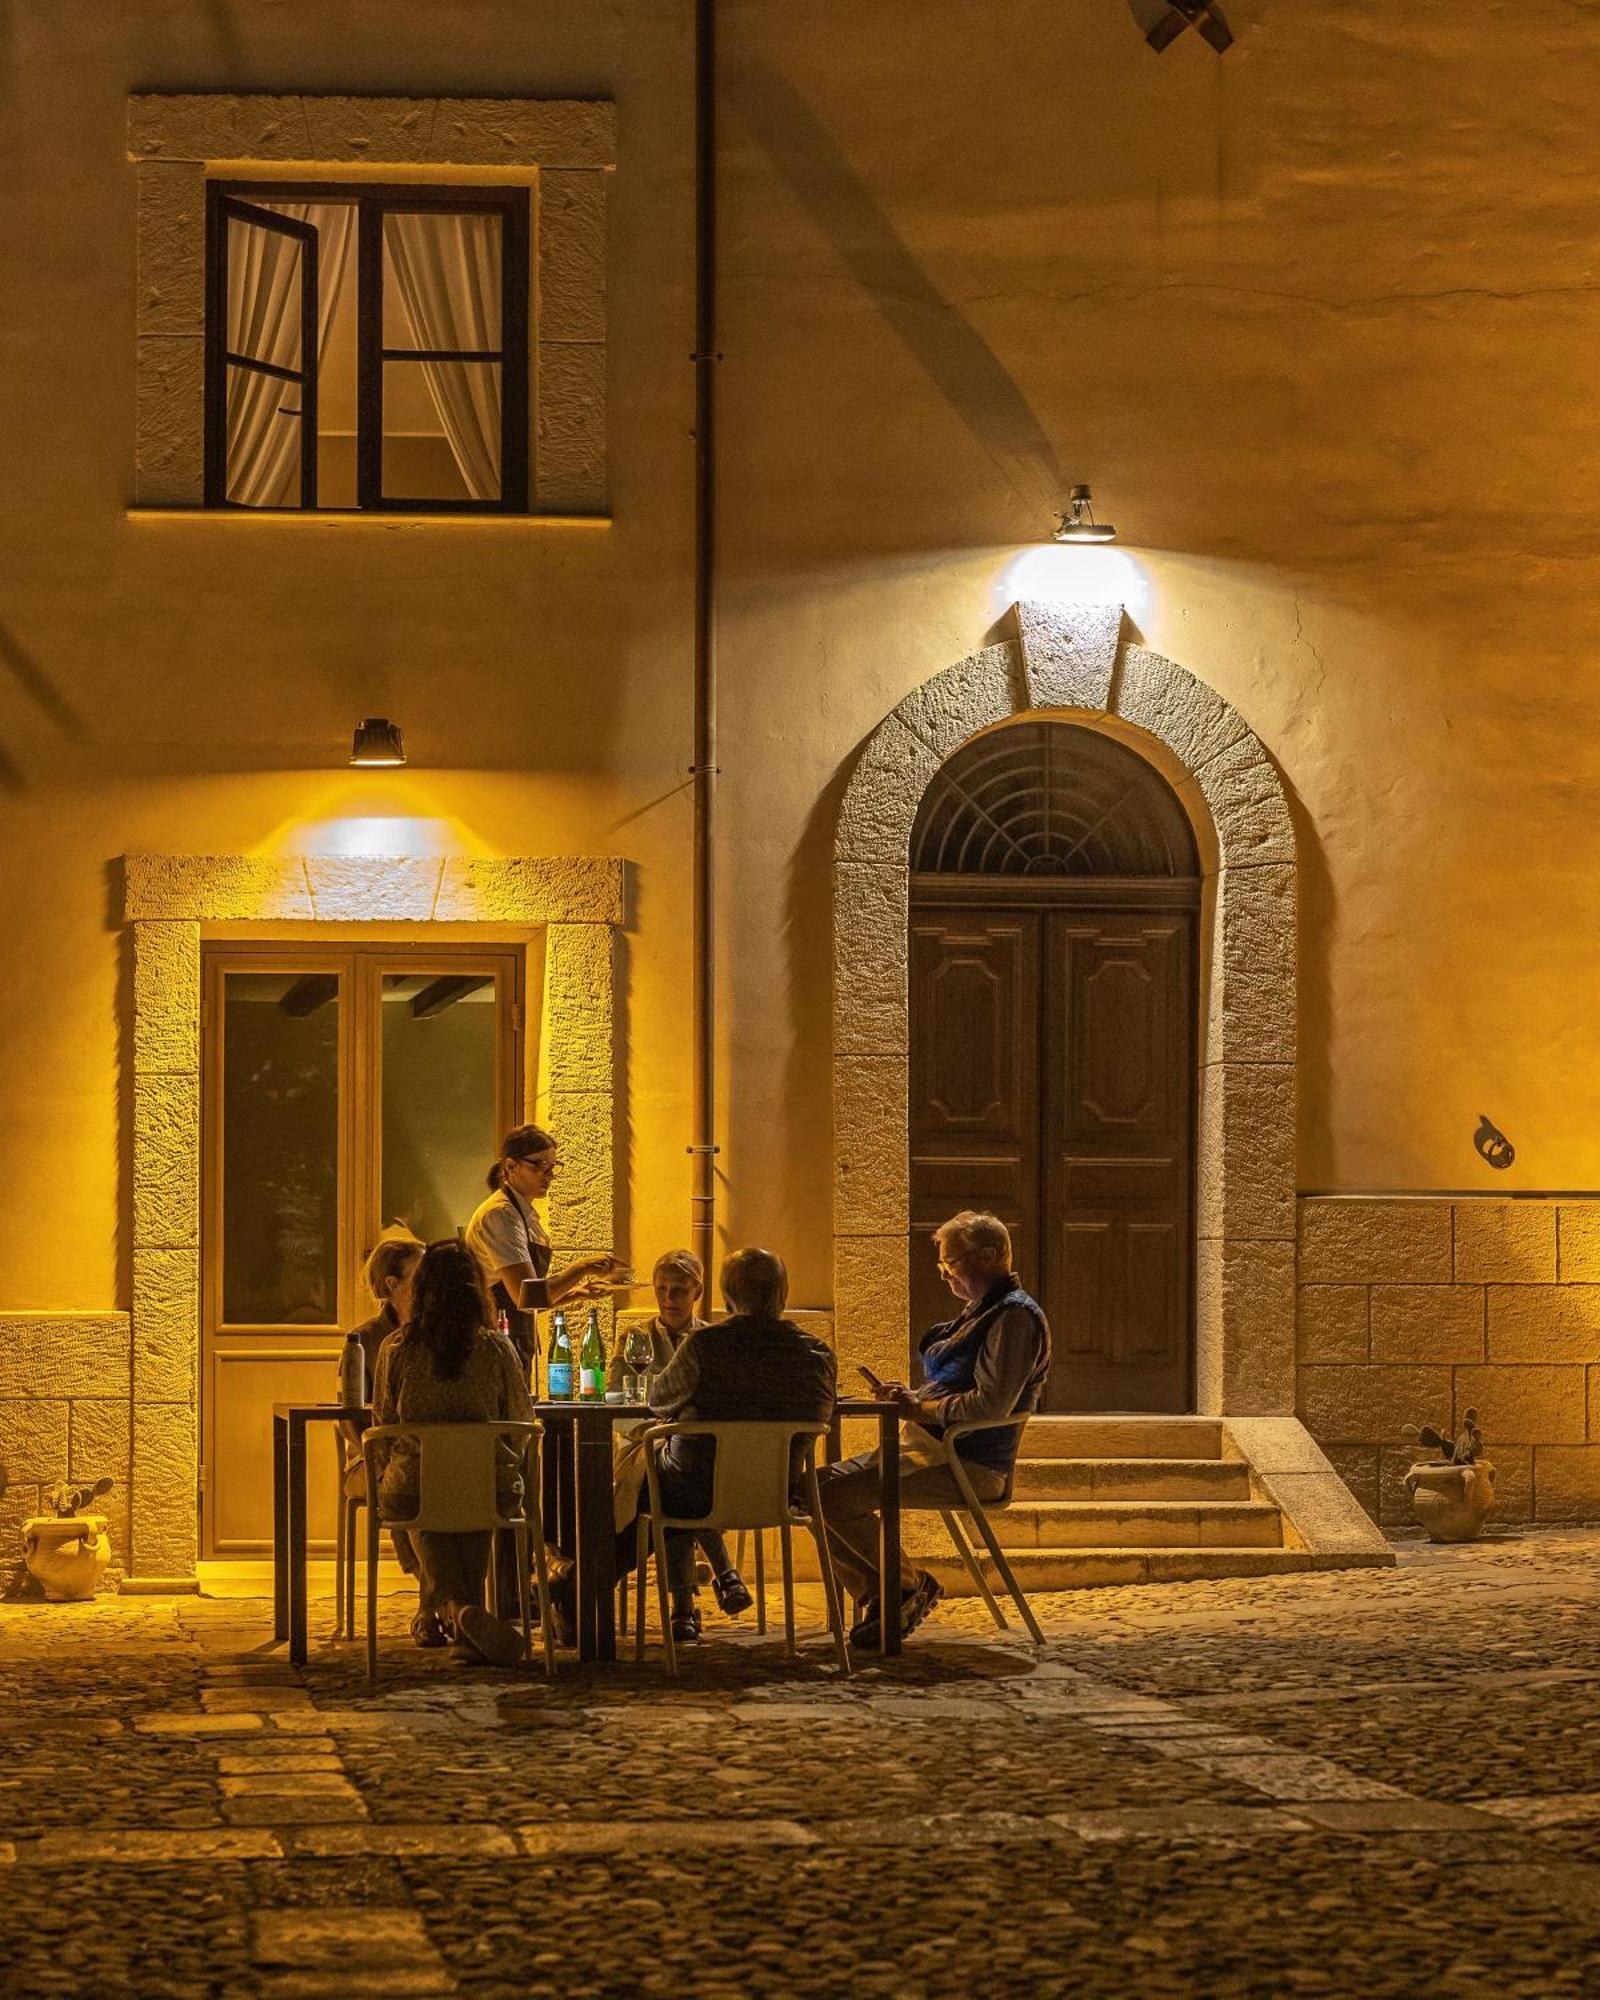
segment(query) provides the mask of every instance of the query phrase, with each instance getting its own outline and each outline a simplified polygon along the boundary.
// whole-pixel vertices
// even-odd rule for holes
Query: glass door
[[[205,951],[205,1131],[201,1483],[204,1553],[215,1560],[267,1554],[271,1545],[270,1411],[274,1402],[326,1400],[331,1394],[342,1333],[377,1310],[361,1279],[366,1256],[384,1227],[403,1226],[424,1241],[457,1233],[477,1204],[498,1137],[518,1116],[522,952],[516,947],[471,951],[380,946],[246,948],[220,945]],[[335,1447],[319,1438],[309,1465],[312,1545],[331,1547],[336,1487]]]

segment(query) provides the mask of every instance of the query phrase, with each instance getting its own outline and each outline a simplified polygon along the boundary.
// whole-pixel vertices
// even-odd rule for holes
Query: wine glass
[[[623,1350],[625,1391],[630,1401],[641,1401],[644,1378],[649,1369],[652,1356],[652,1345],[648,1329],[637,1324],[629,1328],[625,1336]]]

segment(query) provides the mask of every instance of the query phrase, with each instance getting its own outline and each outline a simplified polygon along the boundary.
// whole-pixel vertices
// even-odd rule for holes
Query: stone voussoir
[[[834,1068],[835,1228],[853,1235],[902,1233],[907,1227],[909,1200],[907,1145],[907,1066],[904,1056],[837,1057]]]
[[[833,1011],[835,1056],[861,1056],[904,1052],[908,1046],[907,874],[903,865],[840,862],[835,868],[835,922]]]
[[[1161,741],[1190,771],[1195,771],[1247,731],[1247,724],[1228,703],[1186,669],[1142,647],[1127,645],[1123,648],[1112,693],[1111,712]]]
[[[1109,705],[1112,679],[1123,632],[1123,606],[1020,600],[1014,607],[1020,653],[1027,684],[1029,706],[1038,709],[1076,709],[1105,712]]]

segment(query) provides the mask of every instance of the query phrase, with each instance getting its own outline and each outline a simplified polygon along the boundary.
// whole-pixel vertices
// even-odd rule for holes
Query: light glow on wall
[[[454,856],[488,856],[498,851],[456,816],[438,811],[436,800],[428,796],[426,781],[411,777],[397,779],[385,772],[357,773],[330,782],[302,812],[280,823],[256,845],[255,853],[266,855],[301,855],[334,858],[424,858]]]
[[[1150,580],[1136,558],[1122,547],[1048,544],[1025,547],[1012,556],[999,573],[991,592],[996,617],[1017,600],[1125,605],[1136,621],[1153,596]]]

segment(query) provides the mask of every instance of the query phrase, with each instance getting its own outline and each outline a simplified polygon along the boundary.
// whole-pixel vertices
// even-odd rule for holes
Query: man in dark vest
[[[783,1317],[789,1279],[782,1259],[768,1250],[751,1247],[733,1252],[723,1264],[719,1280],[730,1317],[691,1330],[653,1384],[649,1406],[657,1418],[705,1421],[785,1421],[828,1424],[835,1404],[835,1356],[826,1344]],[[712,1504],[716,1443],[712,1438],[676,1436],[662,1446],[659,1463],[662,1500],[669,1514],[690,1518],[708,1513]],[[693,1534],[671,1530],[667,1535],[671,1592],[671,1628],[675,1642],[700,1638],[701,1622],[695,1599]],[[641,1489],[642,1459],[617,1472],[618,1513],[626,1518],[617,1536],[615,1563],[619,1579],[632,1570],[636,1552],[634,1508],[649,1501]],[[575,1607],[575,1585],[570,1577],[554,1585],[551,1603],[563,1632]]]
[[[963,1211],[932,1232],[941,1276],[962,1307],[955,1318],[932,1327],[919,1344],[923,1380],[915,1390],[897,1382],[883,1385],[912,1427],[903,1442],[902,1504],[910,1510],[965,1504],[939,1443],[949,1426],[1033,1411],[1038,1405],[1050,1368],[1050,1335],[1043,1309],[1021,1286],[1012,1268],[1011,1241],[1005,1224],[989,1212]],[[822,1500],[836,1572],[857,1600],[860,1616],[850,1635],[856,1646],[875,1650],[880,1645],[876,1453],[866,1453],[820,1471]],[[1022,1434],[1020,1427],[965,1433],[955,1445],[979,1501],[999,1500],[1007,1488]],[[901,1632],[915,1630],[941,1594],[937,1580],[902,1557]]]

